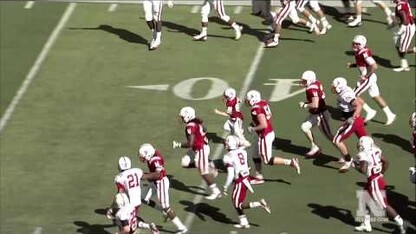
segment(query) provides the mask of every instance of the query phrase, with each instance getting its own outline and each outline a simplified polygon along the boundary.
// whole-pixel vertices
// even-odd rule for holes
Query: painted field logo
[[[371,216],[370,221],[373,222],[384,222],[388,221],[388,219],[386,215],[385,209],[376,202],[370,195],[367,190],[357,190],[356,193],[356,197],[358,201],[358,204],[355,217],[355,221],[359,222],[363,222],[366,215],[370,215]],[[385,198],[385,190],[381,191],[382,195],[379,199],[383,199],[384,196]]]

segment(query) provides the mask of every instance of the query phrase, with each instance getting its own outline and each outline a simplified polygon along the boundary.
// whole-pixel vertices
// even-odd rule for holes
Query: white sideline
[[[31,9],[33,6],[35,2],[33,1],[27,1],[24,7],[24,9]]]
[[[119,4],[114,3],[110,4],[110,5],[108,9],[109,12],[114,12],[116,9],[118,5]]]
[[[27,89],[32,81],[36,76],[39,70],[53,45],[62,29],[66,23],[76,7],[76,3],[70,3],[66,9],[60,20],[49,37],[47,41],[30,70],[25,79],[19,88],[5,112],[0,121],[0,135],[1,135],[8,121],[14,112],[16,107],[27,90]]]
[[[253,80],[260,62],[264,52],[264,44],[260,43],[250,67],[246,76],[243,84],[240,90],[239,96],[241,100],[244,100],[246,94]],[[185,220],[185,225],[188,229],[190,232],[192,223],[195,217],[195,209],[192,209],[188,214]],[[212,157],[212,159],[217,159],[220,157],[224,147],[222,146],[224,145],[220,144],[215,148],[215,151]],[[192,201],[193,205],[200,203],[203,197],[202,195],[196,195]],[[200,187],[204,187],[205,188],[207,187],[205,181],[201,181]],[[228,135],[225,131],[221,137],[224,138]]]

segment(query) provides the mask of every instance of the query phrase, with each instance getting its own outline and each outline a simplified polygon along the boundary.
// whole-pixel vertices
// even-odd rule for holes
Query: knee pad
[[[209,2],[207,1],[201,8],[201,12],[202,22],[208,22],[208,18],[210,11],[211,11]]]
[[[312,127],[312,123],[311,123],[308,121],[307,121],[303,123],[302,122],[301,129],[304,133],[305,132],[310,131],[310,130]]]
[[[289,13],[289,17],[294,24],[297,24],[300,20],[300,19],[297,13],[296,9],[294,9]]]
[[[186,155],[182,157],[181,162],[181,166],[184,167],[189,167],[189,166],[191,162],[191,158],[187,155]]]

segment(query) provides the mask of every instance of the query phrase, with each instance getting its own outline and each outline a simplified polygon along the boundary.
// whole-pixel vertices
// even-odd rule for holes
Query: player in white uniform
[[[355,6],[356,16],[354,20],[348,23],[348,26],[351,27],[356,27],[361,26],[362,22],[362,0],[355,0]],[[372,2],[376,5],[382,10],[384,11],[386,15],[387,23],[389,26],[393,24],[393,18],[392,11],[385,5],[383,1],[379,0],[372,0]]]
[[[152,32],[152,41],[150,42],[149,49],[152,50],[156,49],[161,43],[162,18],[163,0],[143,0],[143,7],[145,15],[145,19],[147,24],[149,28]],[[170,8],[173,7],[173,2],[172,0],[168,0],[167,3]]]
[[[110,219],[114,219],[114,222],[117,226],[119,230],[118,234],[130,234],[135,233],[137,228],[138,222],[135,206],[131,205],[129,201],[129,199],[126,193],[117,193],[114,198],[112,206],[112,209],[116,215],[107,217]]]
[[[389,218],[395,221],[399,228],[400,233],[405,234],[405,229],[403,225],[403,220],[399,214],[388,204],[385,189],[386,184],[383,175],[387,169],[389,164],[387,160],[383,155],[381,149],[375,145],[373,139],[368,136],[364,136],[359,139],[357,147],[359,151],[357,156],[358,162],[355,161],[356,169],[367,176],[367,183],[365,187],[366,190],[370,196],[376,203],[380,207],[384,210]],[[372,228],[370,222],[370,216],[368,213],[364,218],[364,222],[359,226],[355,227],[355,231],[360,231],[371,232]]]
[[[239,224],[233,225],[237,228],[243,228],[247,229],[251,227],[250,226],[247,218],[243,210],[258,207],[264,208],[266,212],[270,214],[271,212],[270,208],[265,200],[263,199],[253,202],[244,202],[246,195],[247,189],[254,193],[253,189],[250,183],[250,174],[248,165],[247,154],[246,150],[244,148],[240,147],[239,138],[233,135],[229,135],[225,141],[225,147],[228,152],[226,155],[224,155],[223,161],[227,168],[227,178],[224,186],[223,195],[228,195],[227,191],[232,182],[234,181],[234,186],[232,194],[232,201],[233,205],[237,212],[239,216]]]
[[[115,182],[117,189],[117,193],[127,193],[129,200],[129,204],[135,207],[136,216],[140,217],[139,211],[139,207],[141,204],[141,180],[154,180],[158,178],[158,173],[152,173],[144,174],[140,168],[131,168],[131,161],[129,157],[124,156],[119,157],[118,166],[120,173],[115,176]],[[144,229],[148,229],[154,234],[158,234],[159,231],[154,223],[148,223],[144,222],[141,218],[139,218],[138,227]],[[107,210],[107,216],[111,217],[114,212],[111,208]]]

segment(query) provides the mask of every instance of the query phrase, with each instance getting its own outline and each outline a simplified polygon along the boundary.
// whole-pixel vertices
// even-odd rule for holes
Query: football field
[[[398,117],[392,126],[385,126],[385,114],[368,95],[363,95],[369,105],[378,111],[376,117],[367,125],[367,129],[391,163],[386,175],[389,202],[405,220],[408,233],[416,233],[416,210],[415,187],[409,180],[409,167],[415,164],[409,141],[411,133],[408,120],[415,107],[415,55],[408,55],[411,72],[397,73],[392,70],[400,62],[394,48],[392,31],[386,28],[384,12],[372,7],[364,17],[364,24],[358,28],[349,28],[339,18],[335,8],[326,7],[328,19],[333,26],[327,35],[317,36],[308,33],[308,29],[286,23],[278,48],[264,49],[262,39],[269,29],[259,17],[251,15],[251,7],[227,6],[226,10],[230,16],[244,27],[242,39],[234,41],[234,30],[210,16],[208,41],[202,42],[192,41],[192,35],[199,33],[201,17],[197,6],[176,4],[172,9],[164,8],[162,44],[156,51],[147,51],[151,33],[145,22],[142,6],[138,4],[25,2],[0,2],[0,114],[0,234],[115,233],[118,229],[104,216],[104,209],[109,206],[115,193],[114,176],[118,173],[117,162],[121,155],[131,156],[134,165],[147,171],[147,167],[136,158],[139,145],[151,142],[164,155],[171,186],[170,199],[172,207],[192,234],[227,233],[313,234],[353,233],[358,205],[357,190],[362,190],[366,177],[353,170],[345,174],[338,174],[339,151],[316,129],[315,136],[324,153],[317,159],[307,159],[303,156],[310,147],[300,128],[308,113],[297,105],[306,98],[304,92],[296,83],[304,70],[314,70],[324,86],[332,117],[331,127],[334,132],[340,124],[335,96],[330,89],[332,80],[339,75],[346,78],[352,87],[358,78],[356,69],[346,69],[346,63],[354,61],[350,40],[357,34],[364,34],[379,66],[377,73],[381,93]],[[180,164],[185,149],[172,149],[172,140],[185,141],[184,128],[177,117],[182,106],[193,106],[208,128],[212,159],[220,160],[225,152],[222,145],[224,118],[214,114],[214,108],[225,109],[220,97],[226,87],[234,87],[242,97],[249,89],[258,89],[271,105],[276,138],[273,154],[288,158],[299,157],[302,173],[298,176],[291,167],[265,167],[266,184],[254,186],[255,194],[248,194],[247,201],[265,198],[271,206],[272,214],[254,208],[246,211],[252,229],[240,230],[232,227],[239,219],[228,196],[212,201],[205,199],[205,185],[196,170],[183,169]],[[163,233],[174,233],[176,227],[170,222],[163,223],[162,212],[142,204],[140,212],[145,220],[155,222]],[[373,222],[373,233],[397,233],[395,222]],[[347,142],[351,155],[357,154],[356,137],[352,136]],[[227,175],[222,171],[217,178],[217,185],[222,188]],[[243,105],[246,128],[250,122],[250,109]],[[256,137],[245,133],[252,144]],[[149,233],[146,229],[138,233]]]

